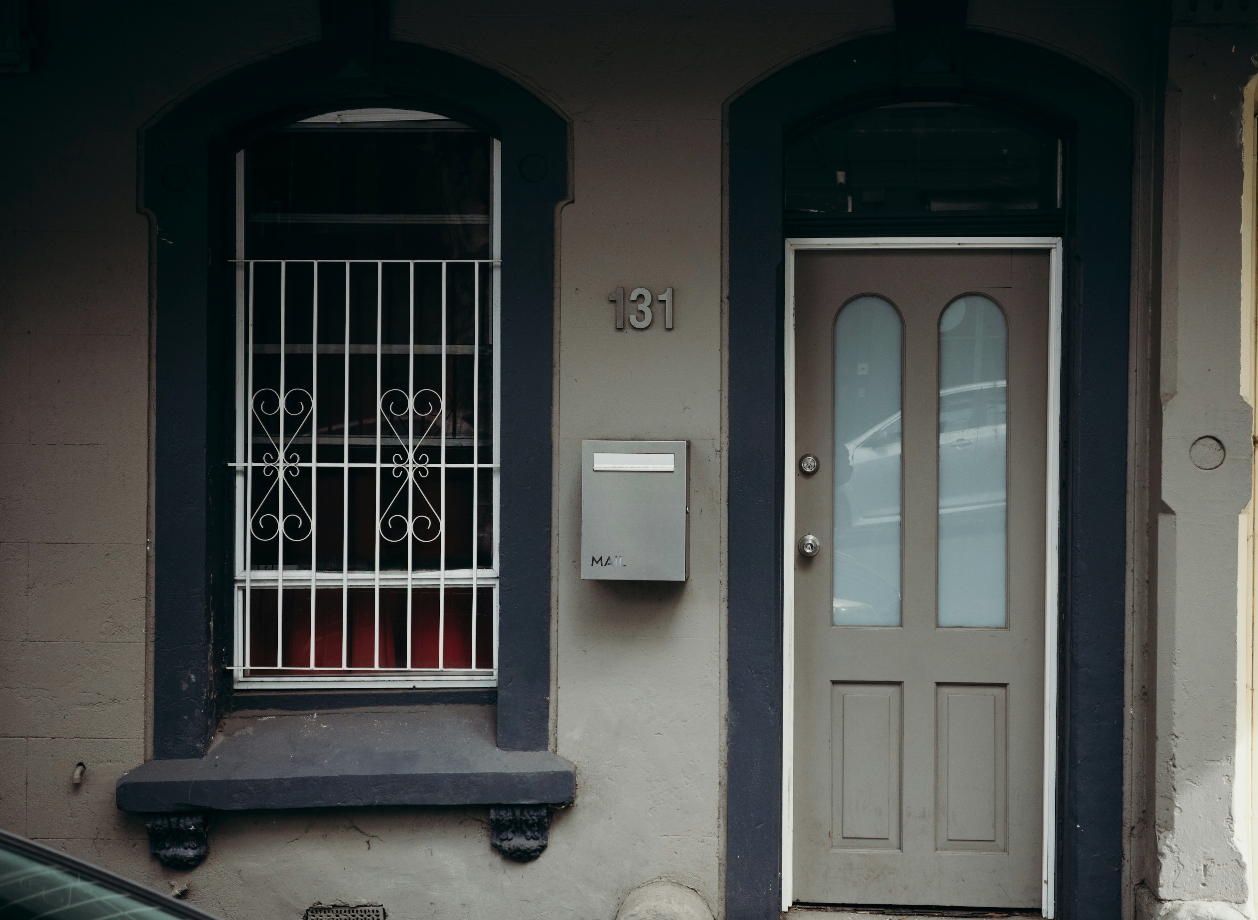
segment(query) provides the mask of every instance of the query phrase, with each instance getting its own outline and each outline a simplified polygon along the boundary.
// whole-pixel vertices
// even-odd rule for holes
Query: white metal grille
[[[494,260],[250,261],[238,262],[236,509],[236,680],[241,687],[451,684],[490,687],[496,683],[499,461],[498,452],[498,265]]]

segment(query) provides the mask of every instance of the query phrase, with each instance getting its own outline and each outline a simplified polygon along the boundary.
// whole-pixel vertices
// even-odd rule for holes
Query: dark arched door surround
[[[321,692],[292,701],[268,698],[266,708],[327,707],[404,701],[497,703],[497,743],[508,750],[546,750],[549,741],[552,364],[555,204],[567,196],[567,123],[550,107],[499,73],[437,50],[387,40],[387,3],[323,3],[325,38],[236,70],[173,105],[140,132],[140,206],[151,214],[155,333],[155,595],[154,754],[159,760],[202,757],[223,711],[231,706],[231,682],[224,668],[231,625],[231,505],[227,466],[233,420],[229,392],[234,373],[230,290],[234,151],[275,128],[323,112],[364,107],[413,108],[441,114],[488,132],[501,142],[501,248],[503,265],[501,377],[503,393],[529,394],[511,405],[501,422],[502,487],[500,568],[502,579],[498,691],[443,691],[346,697]]]
[[[781,896],[782,588],[783,466],[783,134],[821,112],[899,101],[947,99],[1019,109],[1057,124],[1065,141],[1064,237],[1065,241],[1060,614],[1057,914],[1067,918],[1115,917],[1120,911],[1128,337],[1130,276],[1133,105],[1126,95],[1095,73],[1041,49],[992,35],[965,32],[954,36],[953,67],[926,74],[903,71],[896,35],[865,38],[819,53],[771,76],[732,102],[728,108],[729,192],[729,702],[726,915],[731,919],[778,917]],[[838,233],[832,225],[823,235],[990,235],[1031,230],[932,222]]]

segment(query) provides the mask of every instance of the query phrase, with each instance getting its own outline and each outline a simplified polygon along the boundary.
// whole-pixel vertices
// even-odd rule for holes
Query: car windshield
[[[0,920],[157,920],[213,920],[209,916],[179,902],[67,856],[0,831]]]

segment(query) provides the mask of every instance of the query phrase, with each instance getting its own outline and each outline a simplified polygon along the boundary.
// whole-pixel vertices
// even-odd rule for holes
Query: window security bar
[[[236,410],[236,624],[233,667],[240,687],[496,685],[499,488],[497,260],[236,260],[238,319]]]
[[[382,344],[379,349],[379,354],[442,354],[441,346],[417,344],[411,345],[400,345]],[[319,343],[317,347],[318,354],[343,354],[347,351],[351,354],[377,354],[377,349],[371,345],[351,345]],[[315,345],[290,343],[283,346],[283,351],[287,354],[309,354],[316,350]],[[450,344],[445,348],[444,353],[454,355],[472,355],[472,346]],[[279,354],[282,348],[278,345],[256,344],[253,348],[254,354]],[[491,349],[486,346],[480,346],[481,355],[492,354]]]
[[[229,259],[227,263],[239,266],[274,265],[288,264],[373,265],[387,264],[412,265],[485,265],[497,268],[501,266],[501,261],[494,259]]]

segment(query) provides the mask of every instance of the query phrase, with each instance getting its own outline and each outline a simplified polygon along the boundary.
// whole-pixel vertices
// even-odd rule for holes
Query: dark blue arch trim
[[[1114,917],[1120,913],[1128,354],[1133,140],[1133,101],[1101,77],[1042,49],[992,35],[966,33],[960,73],[934,90],[900,83],[895,35],[864,38],[812,56],[765,79],[729,105],[729,498],[728,747],[726,916],[731,920],[778,917],[781,891],[782,585],[783,301],[782,139],[784,130],[815,113],[841,106],[916,98],[962,98],[1020,107],[1059,124],[1066,140],[1066,238],[1064,323],[1062,561],[1058,798],[1058,915],[1067,918]],[[973,227],[887,228],[886,233],[973,234]]]
[[[502,154],[502,378],[501,599],[497,743],[506,750],[546,750],[548,743],[550,676],[550,554],[552,450],[552,335],[555,205],[567,196],[567,123],[556,112],[501,74],[451,55],[415,45],[391,42],[378,77],[333,55],[325,44],[312,43],[232,72],[175,105],[140,132],[141,207],[153,215],[151,251],[156,318],[154,753],[160,759],[201,757],[230,698],[230,683],[224,668],[231,628],[231,506],[228,470],[232,432],[233,316],[229,289],[233,150],[267,130],[317,112],[363,105],[428,109],[480,127],[500,138]],[[542,157],[545,175],[522,177],[519,164],[525,157]]]

